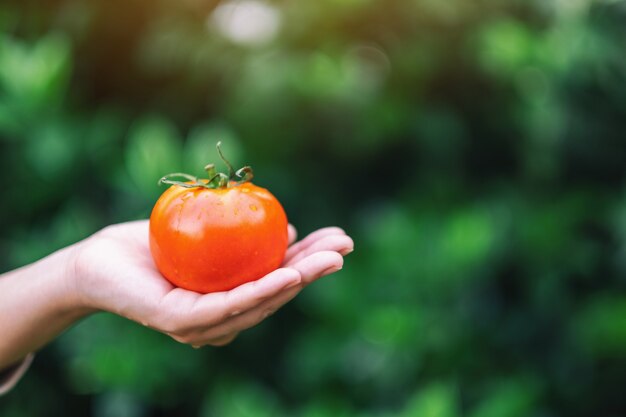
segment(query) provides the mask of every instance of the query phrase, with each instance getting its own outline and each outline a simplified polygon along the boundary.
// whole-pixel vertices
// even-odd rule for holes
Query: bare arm
[[[47,343],[72,324],[88,313],[87,309],[77,308],[77,301],[68,285],[74,273],[71,266],[74,247],[70,247],[55,253],[35,263],[0,276],[0,369],[4,369],[24,358],[27,354],[36,350]]]

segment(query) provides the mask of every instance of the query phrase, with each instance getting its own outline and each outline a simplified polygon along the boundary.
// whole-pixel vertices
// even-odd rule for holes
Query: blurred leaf
[[[576,335],[582,344],[593,352],[598,355],[614,355],[622,358],[626,357],[626,298],[615,295],[606,295],[601,297],[599,296],[581,310],[573,324]]]
[[[63,123],[51,123],[38,126],[31,135],[25,148],[27,161],[34,172],[46,182],[50,182],[67,174],[72,169],[79,150],[77,145],[75,126]]]
[[[171,380],[189,374],[194,370],[203,369],[201,357],[189,347],[178,343],[165,336],[127,320],[113,315],[102,314],[90,318],[72,329],[60,339],[60,345],[69,359],[66,368],[67,378],[77,392],[84,393],[103,393],[119,389],[134,397],[157,400],[162,404],[178,403],[184,400],[172,389]],[[200,380],[203,375],[196,375]]]
[[[326,399],[316,398],[313,403],[302,407],[299,417],[327,417],[331,416],[336,417],[353,417],[355,414],[353,410],[346,404],[342,402],[340,398]]]
[[[147,196],[156,196],[164,190],[158,187],[157,183],[160,178],[169,173],[180,172],[182,157],[182,147],[180,137],[173,124],[162,118],[153,116],[145,118],[134,124],[128,135],[129,139],[125,152],[126,169],[134,183],[138,192]]]
[[[186,172],[202,177],[206,177],[206,173],[203,169],[208,163],[214,163],[219,171],[228,172],[216,149],[216,144],[221,141],[223,154],[235,168],[238,169],[247,163],[243,161],[242,154],[243,154],[240,142],[235,132],[224,124],[218,123],[205,123],[195,127],[190,133],[184,149],[184,164]]]
[[[487,25],[481,37],[481,58],[482,62],[488,69],[506,74],[514,72],[517,69],[530,63],[535,53],[534,49],[537,43],[532,34],[525,26],[522,22],[506,19],[501,19]]]
[[[200,415],[204,417],[277,417],[285,415],[282,411],[278,400],[273,392],[267,387],[239,380],[239,381],[222,382],[215,390],[209,400],[206,401]]]
[[[28,46],[21,42],[7,37],[0,37],[0,88],[16,101],[16,105],[28,112],[44,110],[44,106],[53,105],[64,94],[70,73],[71,65],[70,43],[68,38],[60,34],[51,34],[42,38],[32,46]]]
[[[94,406],[94,417],[140,417],[146,415],[146,408],[134,395],[120,391],[110,391],[98,396]]]
[[[22,266],[40,259],[54,251],[74,243],[88,236],[97,226],[97,222],[93,208],[82,201],[70,200],[65,203],[54,217],[50,216],[42,225],[23,226],[16,233],[17,238],[12,242],[7,257],[10,261],[12,267]]]
[[[409,401],[401,415],[403,417],[454,417],[459,416],[457,393],[453,385],[440,383],[430,385],[422,389],[418,390]]]
[[[536,409],[536,405],[538,394],[538,385],[529,380],[519,379],[521,380],[504,381],[493,387],[484,400],[477,408],[472,411],[469,417],[517,417],[528,416]]]

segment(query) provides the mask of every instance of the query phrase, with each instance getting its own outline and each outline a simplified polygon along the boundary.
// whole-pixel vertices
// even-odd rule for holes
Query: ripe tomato
[[[230,178],[226,179],[224,174],[213,175],[213,180],[199,180],[184,176],[192,181],[181,183],[164,179],[161,181],[173,185],[161,195],[153,209],[150,219],[150,249],[157,267],[164,277],[178,287],[202,293],[229,290],[247,282],[261,278],[281,265],[288,245],[287,226],[287,217],[281,204],[270,192],[247,181],[251,175],[251,170],[247,167],[235,173],[231,168]],[[241,176],[242,170],[246,176],[244,180],[237,183],[233,181],[235,176]],[[214,174],[214,166],[208,166],[209,175]]]

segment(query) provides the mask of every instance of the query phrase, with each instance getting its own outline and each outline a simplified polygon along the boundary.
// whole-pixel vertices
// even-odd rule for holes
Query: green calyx
[[[190,188],[224,189],[240,185],[247,182],[251,181],[253,177],[253,172],[252,167],[248,166],[235,170],[230,163],[224,156],[221,149],[221,140],[216,146],[219,156],[228,168],[228,174],[217,171],[214,164],[208,164],[204,168],[208,175],[208,179],[200,179],[194,176],[183,173],[173,173],[163,176],[158,182],[158,184],[176,185],[181,187]],[[171,178],[182,178],[187,181],[179,181]]]

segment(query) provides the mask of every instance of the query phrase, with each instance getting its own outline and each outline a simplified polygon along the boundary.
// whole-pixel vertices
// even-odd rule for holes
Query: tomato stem
[[[209,164],[204,167],[204,168],[207,173],[209,178],[210,178],[214,177],[217,173],[217,171],[214,164],[212,163]]]
[[[217,150],[220,157],[225,164],[227,166],[229,170],[229,174],[228,174],[230,179],[233,179],[235,175],[236,174],[234,169],[230,163],[225,157],[222,152],[221,147],[222,142],[218,141],[216,145]]]
[[[174,173],[163,176],[158,182],[159,185],[164,184],[180,186],[186,188],[223,189],[243,184],[252,180],[253,176],[253,169],[249,166],[245,166],[236,171],[227,159],[225,158],[221,149],[221,141],[219,141],[216,146],[218,154],[227,167],[229,172],[228,175],[217,171],[214,164],[207,164],[204,168],[208,175],[208,179],[200,179],[191,175],[183,173]],[[184,178],[187,181],[179,181],[172,178]]]

